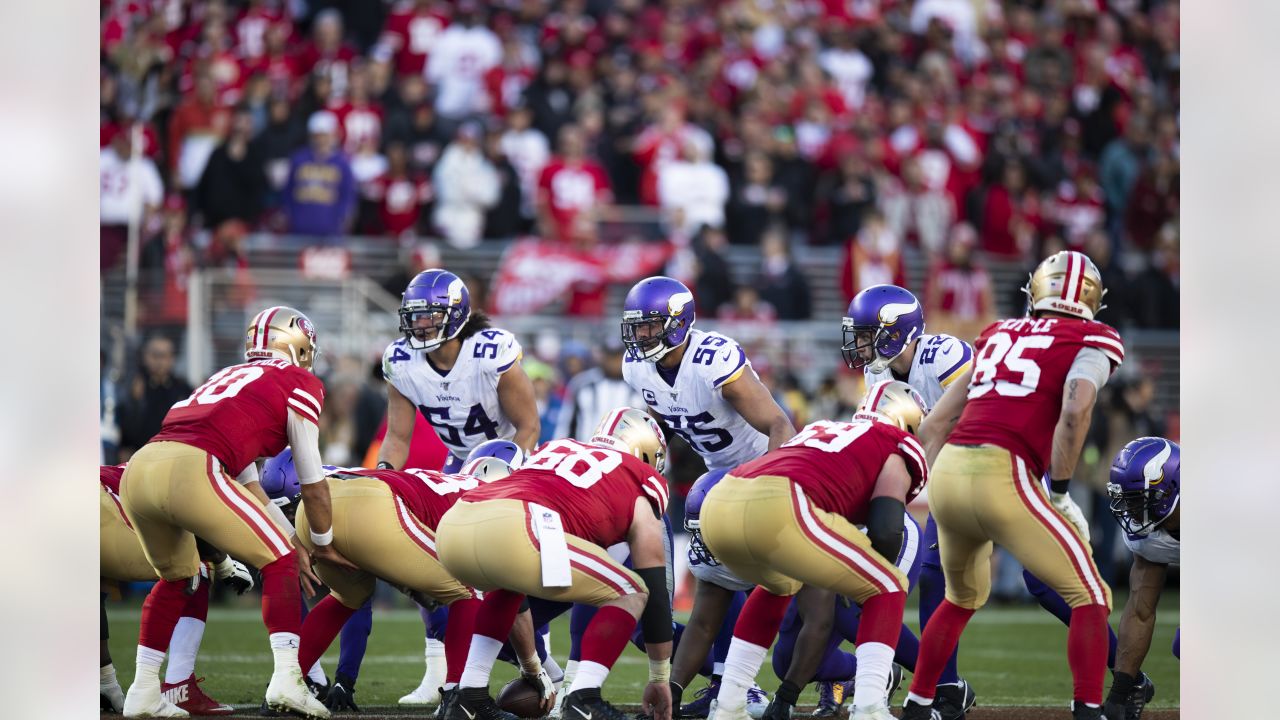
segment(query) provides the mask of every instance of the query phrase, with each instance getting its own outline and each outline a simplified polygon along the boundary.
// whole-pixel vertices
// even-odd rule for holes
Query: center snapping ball
[[[555,701],[555,694],[553,693],[547,704],[543,704],[541,695],[535,684],[519,676],[507,683],[500,691],[496,699],[498,706],[503,710],[525,719],[532,720],[546,716]]]

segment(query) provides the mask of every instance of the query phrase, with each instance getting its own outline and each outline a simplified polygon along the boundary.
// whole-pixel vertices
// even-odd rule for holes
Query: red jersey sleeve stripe
[[[300,388],[293,388],[293,399],[299,399],[312,407],[312,414],[318,416],[321,412],[321,403],[313,396]]]
[[[643,491],[657,502],[660,515],[665,513],[668,502],[668,492],[665,483],[650,475],[644,482],[642,486]]]
[[[1084,342],[1101,350],[1118,363],[1122,362],[1124,357],[1124,348],[1122,343],[1115,339],[1102,335],[1088,335],[1083,338]]]
[[[318,426],[318,417],[314,414],[312,410],[294,398],[290,398],[288,402],[289,407],[295,411],[304,419]]]

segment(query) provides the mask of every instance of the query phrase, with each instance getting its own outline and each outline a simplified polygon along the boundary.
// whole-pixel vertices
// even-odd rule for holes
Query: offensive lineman
[[[1140,669],[1150,647],[1158,602],[1164,588],[1168,567],[1180,563],[1180,446],[1163,438],[1145,437],[1130,441],[1114,459],[1107,488],[1112,513],[1125,532],[1124,541],[1133,554],[1130,576],[1130,595],[1120,620],[1118,645],[1112,685],[1105,704],[1108,716],[1138,720],[1145,706],[1154,696],[1154,684]]]
[[[488,440],[500,438],[514,441],[526,454],[532,451],[540,435],[540,422],[532,384],[521,366],[522,348],[514,336],[505,330],[491,327],[487,315],[472,308],[468,290],[459,276],[442,269],[427,269],[413,278],[403,294],[399,311],[401,338],[391,343],[382,355],[388,402],[386,436],[378,454],[378,469],[404,469],[417,411],[429,422],[450,453],[442,470],[447,473],[457,472],[471,449]],[[421,685],[399,700],[404,705],[434,704],[440,701],[439,688],[446,672],[441,642],[447,619],[447,610],[421,611],[427,629],[426,670]]]
[[[662,474],[667,448],[658,424],[641,410],[620,407],[604,417],[590,443],[560,439],[548,442],[507,479],[472,490],[441,519],[437,535],[440,560],[453,576],[485,593],[458,692],[447,711],[446,720],[510,720],[513,716],[500,710],[488,692],[490,671],[526,595],[553,601],[585,603],[599,607],[582,638],[582,659],[563,706],[563,715],[584,720],[624,720],[627,716],[602,698],[600,688],[640,620],[650,664],[649,681],[643,693],[643,709],[656,720],[670,720],[672,699],[668,687],[673,630],[666,576],[663,522],[668,493]],[[612,558],[604,548],[625,540],[629,544],[634,571]],[[550,688],[543,682],[543,698],[549,700]]]
[[[623,305],[622,340],[628,352],[623,364],[623,379],[643,397],[651,413],[678,434],[702,457],[709,471],[697,482],[713,482],[732,468],[779,447],[795,434],[794,426],[755,374],[742,347],[722,334],[695,329],[696,313],[693,295],[685,285],[669,277],[657,276],[640,281],[628,292]],[[694,606],[674,658],[671,678],[673,699],[682,716],[706,714],[708,706],[679,708],[680,696],[700,668],[717,634],[728,634],[736,618],[726,616],[737,592],[750,590],[752,585],[732,576],[723,566],[691,562],[690,568],[696,579]],[[713,688],[701,700],[709,706],[719,688],[713,676]],[[763,713],[767,701],[760,692],[752,711]]]
[[[245,363],[223,369],[168,411],[159,433],[132,457],[121,480],[121,504],[139,539],[147,558],[160,577],[143,605],[135,680],[126,695],[124,713],[127,717],[187,717],[187,713],[163,698],[158,673],[176,623],[199,578],[194,549],[197,535],[219,548],[258,567],[262,572],[264,621],[269,632],[275,667],[266,695],[268,707],[312,718],[329,718],[329,711],[307,691],[298,662],[300,619],[299,574],[311,592],[311,556],[344,567],[353,568],[333,546],[328,484],[322,476],[318,445],[318,423],[324,395],[323,384],[310,372],[317,350],[315,330],[304,314],[291,308],[278,306],[261,311],[246,329]],[[276,506],[268,502],[257,483],[256,458],[276,455],[287,445],[292,448],[303,488],[314,551],[294,547],[284,529],[288,524]]]
[[[895,564],[903,540],[905,506],[930,480],[923,449],[913,436],[926,412],[922,397],[904,382],[884,381],[873,386],[851,422],[815,421],[777,450],[735,469],[708,493],[701,510],[700,531],[709,550],[739,576],[758,584],[745,604],[734,631],[715,719],[744,720],[746,693],[772,645],[794,596],[804,586],[829,589],[862,606],[856,649],[857,668],[850,720],[893,720],[886,703],[893,659],[904,616],[908,579]],[[865,524],[865,533],[854,525]]]
[[[986,602],[990,589],[989,559],[994,543],[1000,543],[1030,572],[1054,590],[1072,607],[1068,636],[1068,660],[1074,680],[1073,718],[1103,718],[1102,688],[1107,656],[1107,622],[1112,596],[1091,558],[1084,516],[1067,493],[1089,425],[1097,394],[1123,359],[1124,349],[1118,332],[1093,318],[1101,308],[1104,291],[1098,270],[1082,252],[1062,251],[1040,262],[1027,285],[1028,317],[993,322],[977,339],[974,367],[948,389],[921,430],[934,472],[929,504],[937,524],[947,597],[922,632],[920,656],[905,707],[904,720],[929,719],[938,677],[972,614]],[[1047,471],[1051,482],[1048,497],[1039,478]]]

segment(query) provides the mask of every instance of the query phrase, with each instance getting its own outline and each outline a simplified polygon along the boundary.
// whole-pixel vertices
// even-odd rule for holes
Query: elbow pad
[[[646,643],[661,643],[670,641],[674,638],[670,597],[666,585],[666,568],[662,566],[634,569],[645,583],[648,593],[648,599],[640,619],[643,638]]]
[[[873,548],[891,563],[896,563],[903,539],[905,506],[902,501],[891,497],[883,496],[874,498],[870,501],[868,514],[867,533]]]

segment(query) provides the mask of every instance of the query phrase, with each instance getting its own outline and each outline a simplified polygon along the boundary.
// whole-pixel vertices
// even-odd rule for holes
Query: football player
[[[895,564],[903,540],[905,506],[929,482],[923,449],[913,436],[926,412],[922,397],[904,382],[886,381],[874,386],[851,422],[818,421],[810,424],[776,451],[734,469],[705,497],[700,516],[700,533],[709,550],[736,575],[758,585],[748,599],[735,626],[715,719],[740,720],[746,717],[745,696],[779,630],[790,602],[803,585],[829,589],[862,606],[862,617],[856,639],[857,669],[850,720],[891,720],[886,698],[908,590],[907,578]],[[866,524],[865,534],[855,524]]]
[[[631,288],[624,301],[621,331],[627,354],[623,366],[623,379],[642,396],[652,414],[681,436],[704,460],[708,472],[698,481],[711,485],[728,470],[776,448],[795,434],[794,426],[755,373],[742,347],[722,334],[695,329],[696,313],[693,295],[685,285],[669,277],[657,276],[644,279]],[[736,578],[721,565],[695,562],[691,556],[690,569],[696,581],[693,608],[672,666],[672,693],[681,717],[705,717],[718,693],[720,672],[715,671],[710,685],[695,702],[679,708],[682,692],[697,672],[715,642],[717,666],[723,662],[736,614],[729,613],[741,607],[734,603],[736,593],[750,590],[752,585]],[[757,688],[752,690],[752,712],[758,717],[765,709],[768,699]]]
[[[379,452],[379,469],[404,469],[417,411],[430,423],[449,453],[442,471],[456,473],[472,448],[495,437],[514,441],[525,453],[534,449],[540,433],[540,420],[532,384],[521,366],[522,348],[514,336],[506,330],[491,327],[488,316],[471,306],[468,288],[458,276],[443,269],[428,269],[415,276],[406,288],[399,311],[401,338],[391,343],[383,354],[383,373],[387,383],[387,433]],[[444,609],[432,612],[421,610],[427,630],[426,671],[420,686],[399,700],[402,705],[434,704],[440,700],[439,690],[445,674],[442,640],[448,613]]]
[[[1156,615],[1156,608],[1164,587],[1168,568],[1180,564],[1180,447],[1164,438],[1144,437],[1129,442],[1114,459],[1107,488],[1111,511],[1125,533],[1125,542],[1134,555],[1130,575],[1130,595],[1120,620],[1119,643],[1111,688],[1106,701],[1107,713],[1128,720],[1139,720],[1145,706],[1155,696],[1154,684],[1140,669],[1150,647]]]
[[[263,589],[263,616],[274,657],[274,671],[265,694],[268,707],[312,718],[329,718],[329,711],[308,692],[298,662],[300,616],[299,579],[310,594],[317,579],[310,567],[312,556],[335,565],[354,568],[333,546],[328,485],[322,474],[318,446],[318,423],[324,396],[323,384],[310,372],[317,350],[315,330],[304,314],[279,305],[256,314],[246,332],[245,363],[223,369],[169,410],[158,433],[132,457],[121,479],[121,504],[141,543],[148,561],[162,580],[156,583],[143,605],[135,678],[125,698],[124,715],[132,717],[185,717],[188,713],[163,698],[159,673],[173,630],[196,585],[198,564],[194,550],[196,535],[261,569]],[[287,445],[292,448],[307,509],[313,552],[294,545],[286,531],[287,521],[259,488],[255,458],[276,455]]]
[[[624,720],[626,715],[602,698],[600,688],[640,620],[650,661],[649,680],[643,693],[643,709],[657,720],[671,720],[671,697],[668,685],[673,632],[661,518],[666,509],[668,490],[662,476],[667,448],[658,424],[643,411],[620,407],[606,416],[590,443],[559,439],[546,444],[509,478],[471,491],[442,518],[437,535],[440,560],[455,578],[486,593],[457,693],[446,714],[447,720],[510,720],[513,716],[500,710],[488,692],[490,671],[526,595],[553,601],[585,603],[601,607],[583,636],[582,659],[563,706],[564,716],[597,720]],[[604,549],[626,539],[635,569],[627,569]],[[540,683],[549,708],[550,683]]]
[[[214,700],[202,691],[194,674],[195,661],[204,633],[210,588],[208,567],[212,566],[216,578],[241,594],[253,587],[253,579],[245,566],[200,540],[197,544],[201,561],[199,586],[186,603],[170,640],[170,655],[162,691],[167,700],[193,715],[224,715],[234,712],[234,708]],[[149,563],[120,503],[119,486],[126,465],[100,466],[100,575],[105,580],[113,582],[144,582],[157,580],[156,572]],[[100,685],[102,710],[122,712],[124,703],[124,694],[117,681],[107,645],[108,635],[104,595],[102,599]]]
[[[946,389],[972,367],[973,350],[966,342],[948,334],[925,334],[925,320],[921,303],[909,290],[893,285],[883,284],[869,287],[859,292],[851,301],[842,322],[843,343],[842,352],[849,369],[862,370],[867,388],[882,380],[898,380],[907,383],[923,396],[927,408],[933,408]],[[919,621],[922,629],[942,601],[945,585],[939,557],[936,524],[929,515],[922,543],[922,569],[920,575]],[[957,653],[953,653],[939,679],[934,706],[945,720],[958,720],[976,702],[976,693],[958,674]]]
[[[1027,283],[1028,316],[994,322],[977,339],[974,367],[950,386],[921,430],[935,477],[928,497],[937,528],[947,596],[922,632],[920,654],[903,715],[908,720],[930,717],[938,676],[974,612],[986,602],[990,589],[990,556],[995,542],[1003,546],[1031,573],[1059,594],[1072,609],[1068,635],[1068,660],[1074,680],[1073,713],[1075,718],[1103,718],[1102,691],[1107,655],[1107,622],[1112,596],[1090,556],[1087,522],[1067,491],[1085,439],[1097,394],[1123,359],[1123,344],[1116,330],[1093,319],[1102,306],[1104,291],[1098,269],[1082,252],[1062,251],[1042,261]],[[1051,482],[1048,494],[1039,479],[1047,470]]]

